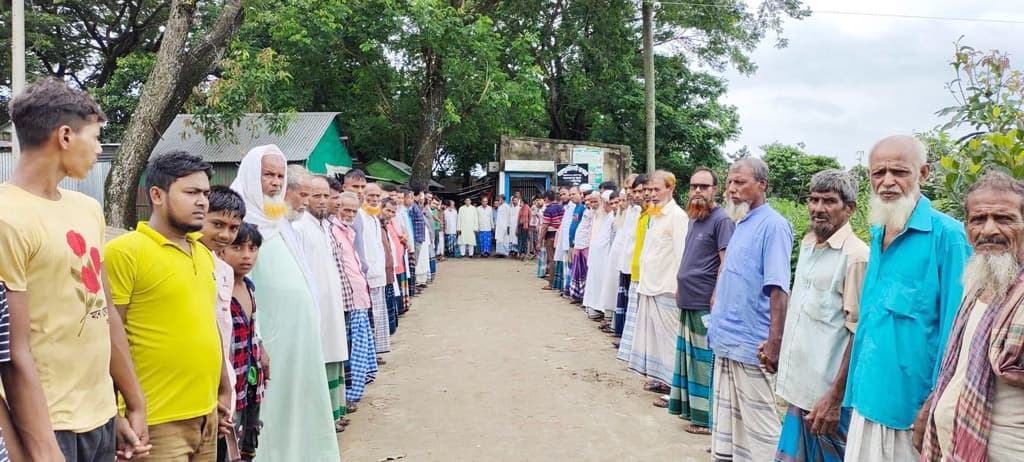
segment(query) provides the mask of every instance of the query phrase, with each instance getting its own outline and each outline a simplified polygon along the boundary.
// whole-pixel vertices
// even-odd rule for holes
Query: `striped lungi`
[[[724,357],[716,357],[714,362],[712,452],[713,460],[753,461],[772,461],[777,451],[781,427],[776,407],[773,380],[757,365],[746,364]]]
[[[710,399],[712,372],[714,365],[714,354],[708,347],[706,337],[707,329],[701,317],[710,313],[708,310],[683,310],[680,315],[679,332],[676,342],[676,353],[675,370],[672,378],[668,412],[690,421],[693,425],[710,428]]]
[[[566,261],[564,265],[565,268],[563,272],[561,292],[563,297],[570,297],[571,281],[571,277],[573,273],[573,261]]]
[[[589,248],[584,249],[579,249],[575,250],[573,256],[572,275],[570,289],[570,297],[575,301],[582,301],[586,287],[586,283],[588,268],[587,262],[589,253]]]
[[[546,250],[542,248],[538,254],[537,261],[537,277],[542,279],[546,279],[547,273]]]
[[[613,328],[615,337],[621,337],[623,333],[628,302],[628,297],[631,274],[624,274],[620,272],[618,288],[616,300],[616,306],[613,318]]]
[[[564,286],[563,285],[565,266],[564,262],[560,261],[556,261],[554,264],[554,268],[553,287],[555,290],[562,291]]]
[[[370,288],[372,312],[374,323],[373,329],[374,341],[377,353],[385,353],[390,351],[390,344],[389,323],[385,293],[385,287]]]
[[[358,402],[362,397],[366,385],[372,381],[372,376],[376,374],[377,370],[376,352],[374,342],[372,329],[369,318],[369,310],[361,309],[351,311],[350,333],[349,337],[352,342],[352,351],[349,362],[350,372],[350,385],[346,391],[346,400],[352,402]]]
[[[627,308],[623,331],[620,341],[620,345],[617,357],[620,360],[628,362],[632,352],[632,348],[636,327],[636,317],[639,300],[639,296],[637,291],[638,283],[632,281],[628,289]]]
[[[641,294],[639,297],[632,348],[628,365],[630,369],[666,384],[671,384],[676,354],[676,340],[678,333],[680,310],[677,305],[674,294],[651,296]]]
[[[851,419],[852,408],[841,408],[839,427],[835,434],[827,435],[816,435],[811,433],[811,422],[805,420],[809,412],[790,404],[783,421],[782,429],[775,460],[785,462],[843,462],[845,453],[847,436]]]
[[[333,416],[336,421],[347,414],[344,366],[344,362],[332,362],[325,365],[328,384],[328,388]]]
[[[385,300],[387,307],[387,312],[389,332],[390,335],[394,335],[398,326],[398,313],[399,313],[397,297],[395,295],[395,289],[394,284],[385,284]]]

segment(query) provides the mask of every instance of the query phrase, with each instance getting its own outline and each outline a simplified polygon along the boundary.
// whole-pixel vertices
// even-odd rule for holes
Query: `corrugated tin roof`
[[[207,144],[203,137],[190,126],[191,114],[179,114],[164,133],[163,138],[152,152],[157,155],[171,150],[182,150],[200,156],[209,163],[239,163],[250,148],[261,145],[274,144],[280,148],[288,161],[305,161],[309,156],[339,112],[304,112],[293,114],[288,124],[288,129],[284,135],[279,136],[262,129],[264,125],[258,120],[259,114],[247,114],[235,130],[238,144],[223,142],[215,144]],[[255,136],[250,131],[250,127],[260,127]]]

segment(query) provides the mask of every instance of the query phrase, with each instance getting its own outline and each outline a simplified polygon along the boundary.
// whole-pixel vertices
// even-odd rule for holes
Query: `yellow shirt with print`
[[[100,277],[102,262],[101,250],[105,236],[105,224],[101,208],[95,200],[78,192],[59,189],[60,200],[43,199],[9,183],[0,186],[0,278],[12,292],[27,292],[30,330],[29,342],[48,408],[53,430],[82,433],[96,429],[114,417],[116,411],[112,380],[109,373],[110,345],[108,309]]]
[[[214,276],[215,266],[212,253],[198,241],[200,234],[192,233],[187,236],[192,254],[152,229],[144,222],[139,222],[137,230],[112,240],[106,247],[106,261],[114,305],[128,305],[125,324],[134,366],[146,398],[149,426],[209,415],[215,409],[222,362],[219,336],[215,316],[216,284]]]

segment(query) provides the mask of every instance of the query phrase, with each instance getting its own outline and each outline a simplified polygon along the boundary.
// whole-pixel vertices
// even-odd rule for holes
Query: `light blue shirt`
[[[922,195],[905,228],[883,253],[884,227],[873,226],[869,261],[864,279],[859,323],[852,350],[844,405],[855,408],[865,419],[896,430],[910,429],[918,411],[932,390],[938,373],[948,334],[962,298],[961,276],[966,261],[971,254],[962,223],[933,209],[930,200]]]
[[[707,337],[715,355],[751,365],[759,364],[757,356],[758,346],[767,339],[770,325],[769,295],[771,286],[778,287],[788,293],[791,279],[791,255],[794,242],[794,232],[789,222],[766,203],[752,211],[737,224],[725,253],[722,272],[718,279]]]

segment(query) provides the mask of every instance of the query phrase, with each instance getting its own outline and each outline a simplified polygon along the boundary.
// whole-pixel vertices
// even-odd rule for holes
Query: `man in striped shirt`
[[[544,198],[546,205],[543,213],[543,217],[538,234],[544,243],[546,253],[549,263],[547,266],[547,273],[548,285],[544,287],[544,290],[553,290],[554,286],[554,274],[555,274],[553,262],[555,236],[561,225],[564,213],[564,208],[562,204],[556,200],[556,196],[553,190],[549,190],[544,193]]]

